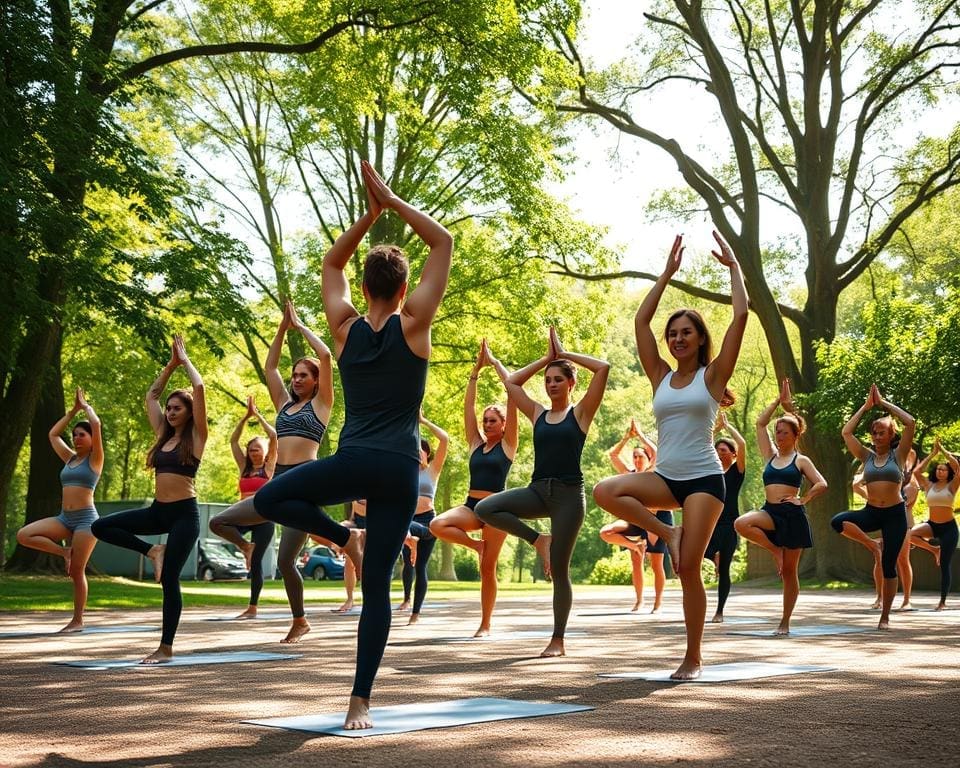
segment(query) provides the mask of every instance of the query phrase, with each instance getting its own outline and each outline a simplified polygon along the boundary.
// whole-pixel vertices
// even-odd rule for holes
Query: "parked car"
[[[320,580],[328,579],[339,580],[343,578],[345,563],[345,557],[341,554],[334,553],[329,547],[321,545],[304,551],[299,560],[297,566],[305,577]]]
[[[212,581],[216,579],[245,579],[249,574],[243,557],[238,550],[228,543],[217,539],[204,539],[198,543],[198,562],[197,573],[199,578],[205,581]]]

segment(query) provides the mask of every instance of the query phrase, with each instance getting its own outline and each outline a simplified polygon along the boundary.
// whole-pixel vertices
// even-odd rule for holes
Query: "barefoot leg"
[[[368,729],[373,727],[373,722],[370,714],[369,699],[351,695],[347,714],[345,718],[344,727],[345,730],[355,730]]]
[[[172,660],[174,656],[172,646],[173,645],[161,643],[156,651],[142,659],[140,663],[144,665],[153,665],[166,663]]]

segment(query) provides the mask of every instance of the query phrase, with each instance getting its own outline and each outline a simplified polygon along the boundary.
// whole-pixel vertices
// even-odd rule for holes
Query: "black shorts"
[[[791,549],[811,548],[813,544],[811,530],[804,506],[790,503],[782,503],[766,502],[761,509],[769,514],[775,525],[774,531],[764,531],[768,539],[776,546]]]
[[[649,543],[649,535],[646,530],[634,524],[629,524],[623,535],[627,537],[634,537],[641,538]],[[647,547],[647,552],[653,554],[665,554],[667,550],[666,542],[662,537],[658,537],[657,542]],[[662,510],[655,513],[657,517],[660,521],[672,526],[674,522],[672,511],[668,510]]]
[[[365,530],[366,526],[366,515],[361,516],[355,515],[353,519],[353,523],[355,528],[359,530]]]
[[[706,493],[713,496],[722,503],[725,501],[726,492],[724,474],[711,474],[688,480],[673,480],[663,476],[659,472],[655,472],[665,483],[679,506],[683,505],[687,497],[696,493]]]
[[[481,499],[472,496],[468,496],[464,502],[464,506],[473,511]]]

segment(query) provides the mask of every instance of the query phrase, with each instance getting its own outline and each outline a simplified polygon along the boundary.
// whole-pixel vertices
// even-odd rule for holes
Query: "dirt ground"
[[[243,719],[343,711],[352,680],[356,617],[338,617],[318,608],[296,661],[94,671],[52,665],[55,660],[135,658],[154,649],[159,634],[105,634],[0,640],[0,764],[4,766],[259,766],[523,766],[743,765],[956,766],[960,742],[960,611],[893,614],[893,631],[803,638],[746,637],[726,634],[744,624],[707,625],[705,643],[707,664],[744,660],[834,665],[838,671],[710,685],[676,685],[597,677],[598,673],[672,668],[680,661],[684,639],[677,593],[668,593],[662,615],[585,616],[580,613],[630,608],[630,593],[578,587],[570,626],[567,658],[548,660],[536,658],[546,639],[514,639],[466,644],[445,643],[442,639],[472,634],[478,620],[477,605],[466,600],[434,603],[414,628],[397,616],[374,692],[374,706],[485,696],[585,704],[594,711],[359,739],[309,735],[240,724]],[[200,618],[228,609],[186,609],[177,639],[177,653],[249,649],[279,651],[287,621],[207,622]],[[877,615],[866,592],[802,592],[794,625],[829,623],[875,627]],[[503,599],[494,620],[496,629],[550,629],[551,611],[548,599]],[[728,618],[755,617],[773,622],[779,616],[780,594],[774,591],[735,589],[727,607]],[[63,615],[0,614],[0,632],[60,627]],[[91,613],[88,624],[159,624],[158,610]],[[937,596],[922,593],[914,600],[919,608],[932,608]]]

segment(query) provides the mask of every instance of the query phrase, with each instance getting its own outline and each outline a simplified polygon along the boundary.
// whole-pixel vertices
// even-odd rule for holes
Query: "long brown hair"
[[[295,370],[296,367],[302,363],[310,369],[317,383],[316,383],[310,396],[305,399],[312,400],[316,395],[319,389],[320,367],[320,362],[318,358],[305,356],[294,362],[291,371]],[[292,380],[288,388],[288,392],[290,399],[294,404],[299,402],[299,398],[294,390]]]
[[[179,389],[170,393],[165,401],[165,405],[173,398],[179,399],[189,412],[189,418],[182,430],[177,448],[179,463],[183,465],[198,465],[199,461],[195,457],[193,449],[193,400],[192,395],[188,390]],[[164,429],[148,453],[147,458],[147,467],[154,467],[156,454],[168,440],[174,436],[176,431],[164,415]]]
[[[704,341],[698,348],[698,366],[707,367],[712,361],[714,356],[711,336],[701,314],[697,310],[686,308],[677,309],[668,319],[663,336],[666,342],[670,328],[674,322],[682,317],[688,318]],[[729,407],[735,403],[735,395],[726,385],[720,401],[721,407]]]
[[[254,468],[249,452],[250,446],[255,443],[260,444],[264,455],[264,460],[266,460],[266,455],[268,450],[268,446],[263,438],[259,436],[256,436],[248,441],[245,451],[245,466],[241,473],[241,477],[247,478],[251,476]]]

